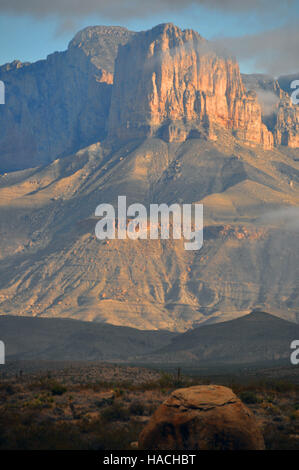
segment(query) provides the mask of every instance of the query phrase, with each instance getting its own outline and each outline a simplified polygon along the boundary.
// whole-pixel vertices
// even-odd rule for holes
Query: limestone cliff
[[[281,145],[285,145],[292,148],[299,148],[299,109],[298,105],[293,105],[289,96],[285,95],[280,102],[278,109],[277,116],[277,120],[274,135],[276,143]]]
[[[6,88],[6,104],[0,108],[0,171],[16,170],[46,164],[73,151],[105,138],[107,120],[109,112],[114,63],[118,45],[124,43],[134,34],[122,27],[88,27],[77,34],[70,43],[67,51],[53,53],[46,58],[35,63],[22,63],[18,61],[0,67],[0,80],[4,81]]]
[[[261,120],[261,107],[254,93],[246,91],[242,82],[238,64],[234,59],[218,56],[198,33],[189,29],[183,31],[171,24],[164,24],[140,33],[124,46],[120,47],[115,66],[115,76],[109,120],[109,134],[124,138],[135,138],[159,134],[169,141],[184,141],[189,134],[196,131],[201,133],[210,139],[216,139],[216,127],[232,129],[240,139],[253,144],[261,144],[266,148],[273,148],[273,137]]]
[[[111,138],[132,139],[155,135],[168,142],[181,142],[191,137],[200,137],[215,142],[224,128],[230,131],[237,139],[251,146],[260,145],[266,149],[281,145],[295,148],[299,147],[298,106],[291,105],[287,90],[286,79],[282,81],[260,75],[253,75],[254,79],[242,78],[236,61],[232,58],[222,56],[213,51],[209,42],[192,30],[183,31],[171,24],[163,24],[144,32],[134,33],[124,28],[103,26],[89,27],[77,33],[69,45],[67,51],[51,54],[45,59],[32,64],[17,61],[0,67],[0,79],[6,83],[6,104],[0,108],[0,172],[22,169],[43,165],[106,138],[108,134]],[[275,101],[269,113],[269,97]]]

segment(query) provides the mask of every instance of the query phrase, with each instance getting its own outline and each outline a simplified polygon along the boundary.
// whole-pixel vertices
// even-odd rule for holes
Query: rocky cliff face
[[[255,93],[246,91],[242,82],[238,65],[234,59],[217,56],[210,48],[209,44],[197,33],[191,30],[182,31],[172,24],[164,24],[137,35],[128,43],[120,48],[115,67],[115,83],[113,89],[109,123],[109,134],[124,138],[136,138],[148,135],[160,134],[169,141],[184,141],[186,137],[194,132],[199,132],[211,139],[216,139],[216,130],[218,127],[234,130],[239,138],[250,143],[262,144],[266,148],[273,148],[273,137],[261,119],[261,107],[257,100]]]
[[[285,95],[280,102],[278,109],[277,116],[277,120],[275,128],[274,133],[275,140],[278,145],[285,145],[292,148],[299,148],[299,110],[298,105],[292,105],[290,97]]]
[[[261,74],[255,74],[251,75],[243,75],[243,81],[247,89],[256,91],[262,110],[262,120],[267,126],[273,135],[275,145],[282,145],[294,148],[299,148],[299,110],[298,106],[292,104],[290,96],[293,90],[290,86],[291,83],[298,75],[283,76],[276,80],[269,76]]]
[[[110,103],[114,63],[118,45],[126,42],[133,34],[124,28],[114,27],[92,27],[79,32],[71,42],[67,51],[59,53],[57,52],[34,64],[15,62],[0,67],[0,79],[6,84],[6,105],[1,107],[0,120],[0,170],[4,171],[22,169],[48,163],[75,150],[104,138]]]
[[[134,33],[123,28],[99,26],[86,28],[76,35],[65,52],[51,54],[47,59],[32,64],[16,62],[0,67],[0,79],[6,84],[6,105],[1,107],[0,122],[0,171],[23,169],[48,163],[95,142],[104,140],[108,133],[111,138],[133,139],[156,135],[168,142],[181,142],[190,137],[202,137],[215,142],[221,129],[228,129],[238,139],[250,145],[260,145],[269,150],[275,145],[284,145],[295,148],[299,146],[298,109],[291,105],[289,96],[273,78],[256,75],[246,79],[244,85],[237,62],[233,59],[217,55],[206,40],[192,30],[183,31],[171,24],[162,24],[146,32]],[[262,92],[273,94],[278,100],[270,114],[264,109]]]

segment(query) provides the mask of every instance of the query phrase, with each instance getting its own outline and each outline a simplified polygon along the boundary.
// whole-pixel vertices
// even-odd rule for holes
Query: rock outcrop
[[[120,47],[115,66],[115,76],[109,122],[109,135],[124,138],[136,138],[158,134],[170,141],[184,141],[190,133],[197,131],[212,140],[216,139],[215,129],[219,127],[234,130],[239,138],[249,143],[260,144],[269,149],[273,147],[273,137],[261,120],[261,108],[254,92],[246,92],[241,77],[238,64],[234,59],[218,56],[210,47],[207,41],[193,30],[182,30],[172,24],[162,24],[150,30],[140,33],[124,46]]]
[[[17,61],[0,67],[0,80],[4,81],[6,88],[6,104],[1,106],[0,121],[0,171],[15,170],[45,164],[104,138],[106,134],[106,127],[109,111],[113,77],[114,62],[119,44],[124,44],[134,34],[124,28],[116,27],[89,27],[78,33],[70,43],[67,51],[51,54],[45,59],[32,64]]]
[[[208,42],[193,30],[181,30],[172,24],[161,24],[148,31],[135,33],[124,28],[100,26],[86,28],[76,34],[65,52],[57,52],[33,64],[16,61],[0,67],[0,80],[4,81],[6,88],[6,105],[1,107],[0,122],[0,171],[8,171],[43,165],[106,138],[107,134],[113,139],[137,139],[155,135],[168,142],[182,142],[193,136],[215,141],[220,131],[227,128],[237,139],[250,146],[260,145],[265,149],[271,149],[275,145],[284,145],[295,148],[299,146],[298,107],[291,105],[289,96],[273,78],[256,75],[251,87],[252,80],[243,82],[236,60],[216,53]],[[261,87],[277,96],[278,103],[270,116],[264,112],[261,94],[254,90]]]
[[[299,109],[298,105],[293,105],[289,96],[284,96],[279,105],[277,115],[277,119],[274,133],[275,141],[277,145],[285,145],[292,148],[299,148]]]
[[[252,414],[230,389],[222,386],[210,385],[212,386],[198,386],[176,390],[170,396],[156,411],[151,419],[139,436],[139,449],[153,450],[264,450],[264,443],[262,435]]]
[[[250,75],[242,75],[243,81],[247,89],[256,91],[262,110],[262,120],[274,136],[274,142],[276,146],[281,145],[287,146],[293,148],[299,148],[299,106],[293,104],[290,96],[293,90],[290,85],[297,75],[281,77],[277,80],[269,76],[260,74],[254,74]]]

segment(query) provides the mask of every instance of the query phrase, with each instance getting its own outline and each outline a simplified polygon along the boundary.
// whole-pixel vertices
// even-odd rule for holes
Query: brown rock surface
[[[260,74],[253,74],[251,75],[242,75],[243,82],[248,90],[253,90],[257,92],[257,96],[262,108],[262,119],[267,132],[261,137],[264,142],[264,148],[273,145],[273,135],[275,146],[282,145],[292,148],[299,148],[299,110],[298,106],[292,104],[291,97],[292,88],[290,86],[292,80],[291,75],[288,79],[276,80],[269,76]],[[268,128],[272,132],[268,133]]]
[[[15,61],[0,67],[0,79],[6,84],[6,105],[1,107],[0,122],[0,171],[8,171],[28,168],[48,163],[75,150],[103,139],[106,134],[106,122],[108,118],[113,80],[114,61],[119,44],[124,44],[134,34],[122,27],[99,27],[89,27],[77,33],[66,51],[50,54],[46,60],[41,60],[31,64]]]
[[[166,401],[157,409],[149,423],[143,430],[139,437],[139,448],[149,450],[210,450],[214,449],[221,450],[264,450],[264,440],[252,414],[230,389],[222,386],[211,385],[209,386],[197,386],[175,390]]]
[[[277,114],[277,119],[275,131],[275,140],[278,145],[285,145],[292,148],[299,148],[299,109],[298,105],[292,105],[291,100],[288,96],[284,96],[280,103]]]

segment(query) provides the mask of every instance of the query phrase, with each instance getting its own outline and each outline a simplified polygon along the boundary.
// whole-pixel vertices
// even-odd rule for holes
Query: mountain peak
[[[126,46],[119,49],[115,67],[115,75],[109,121],[109,136],[127,139],[156,135],[169,142],[183,142],[195,131],[212,141],[217,139],[216,128],[231,129],[241,140],[255,144],[260,144],[269,150],[273,145],[273,136],[262,122],[261,115],[261,108],[255,96],[251,93],[247,93],[242,81],[238,64],[230,58],[217,56],[199,34],[192,30],[182,30],[171,23],[165,23],[157,26],[149,31],[138,33]]]
[[[117,37],[123,36],[125,37],[129,35],[134,34],[133,32],[124,27],[118,26],[112,26],[99,25],[95,26],[88,26],[77,32],[73,38],[69,43],[68,48],[76,47],[80,47],[83,43],[87,43],[91,41],[96,41],[103,37],[107,39],[108,36],[113,37],[119,36]]]
[[[277,318],[275,316],[264,311],[256,309],[253,310],[249,313],[251,314],[244,316],[247,318],[265,319],[270,319],[268,318],[273,317]]]

